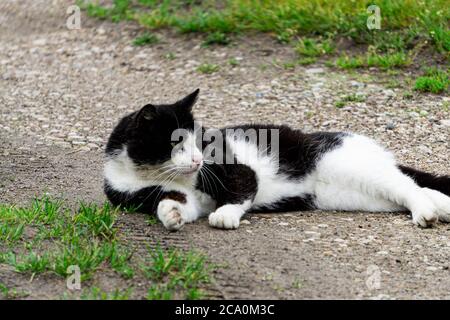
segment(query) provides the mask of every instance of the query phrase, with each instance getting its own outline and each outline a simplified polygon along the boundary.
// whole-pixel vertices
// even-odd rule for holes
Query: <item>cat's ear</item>
[[[181,110],[186,111],[191,111],[193,106],[196,102],[198,98],[198,96],[200,89],[196,89],[196,90],[188,95],[182,99],[176,102],[174,105]]]
[[[141,108],[141,109],[138,113],[137,119],[139,120],[137,121],[145,121],[145,120],[149,121],[155,118],[157,112],[155,106],[151,104],[148,104]]]

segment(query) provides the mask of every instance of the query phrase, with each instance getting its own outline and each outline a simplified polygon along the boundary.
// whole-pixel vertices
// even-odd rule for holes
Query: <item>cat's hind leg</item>
[[[430,226],[438,220],[438,211],[434,202],[427,196],[426,192],[415,183],[413,179],[402,173],[396,164],[393,155],[379,146],[372,140],[366,137],[353,135],[345,138],[341,147],[324,155],[317,165],[315,179],[320,183],[331,184],[337,189],[352,190],[369,197],[366,199],[382,199],[397,206],[407,208],[412,214],[413,222],[417,225],[424,227]],[[355,207],[350,198],[349,209],[354,211]],[[346,210],[342,206],[338,210]],[[365,210],[364,205],[360,210]]]
[[[421,190],[423,190],[435,205],[437,209],[437,212],[439,221],[450,223],[450,197],[440,192],[433,189],[428,188],[424,188]]]
[[[403,173],[411,177],[423,190],[436,206],[438,211],[439,220],[445,222],[450,222],[450,176],[442,175],[438,175],[421,171],[416,169],[405,166],[400,165],[399,168]]]

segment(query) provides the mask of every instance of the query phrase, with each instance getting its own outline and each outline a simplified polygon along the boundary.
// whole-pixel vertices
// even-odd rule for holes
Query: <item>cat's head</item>
[[[128,157],[139,171],[143,172],[147,170],[151,176],[151,171],[157,170],[161,172],[172,173],[177,172],[183,175],[189,175],[198,171],[203,163],[202,153],[197,145],[194,130],[194,118],[192,114],[192,108],[198,98],[199,88],[182,99],[172,104],[157,105],[147,104],[139,110],[125,117],[118,125],[111,136],[106,149],[107,154],[113,154],[125,148]]]

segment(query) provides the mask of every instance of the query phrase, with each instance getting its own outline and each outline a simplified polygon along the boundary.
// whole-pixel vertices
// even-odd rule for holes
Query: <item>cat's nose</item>
[[[192,166],[197,167],[198,167],[202,164],[203,160],[202,157],[196,156],[195,155],[192,159]]]

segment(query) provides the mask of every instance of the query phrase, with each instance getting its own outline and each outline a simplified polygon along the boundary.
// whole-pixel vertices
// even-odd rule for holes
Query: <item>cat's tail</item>
[[[405,174],[411,177],[420,187],[424,187],[436,190],[450,197],[450,176],[441,176],[424,172],[416,169],[401,165],[398,165],[399,169]]]

